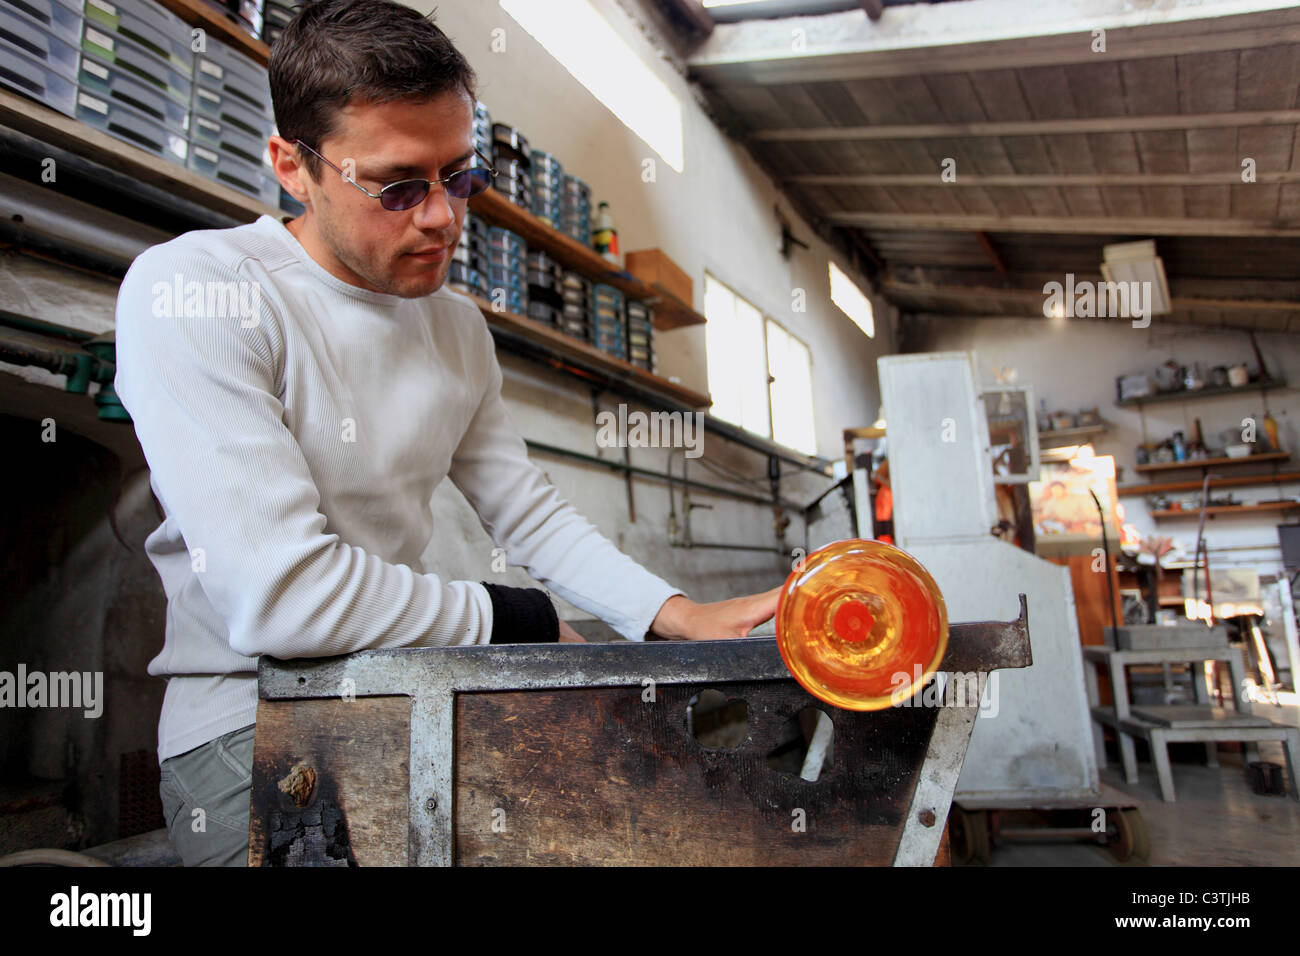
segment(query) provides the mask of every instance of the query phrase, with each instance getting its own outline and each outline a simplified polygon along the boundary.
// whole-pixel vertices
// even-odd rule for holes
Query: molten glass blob
[[[791,572],[782,590],[776,616],[777,643],[787,667],[802,686],[819,699],[841,708],[861,711],[882,709],[909,700],[938,668],[947,649],[948,629],[946,606],[934,580],[920,563],[902,550],[878,541],[855,539],[833,543],[807,556],[802,569]]]

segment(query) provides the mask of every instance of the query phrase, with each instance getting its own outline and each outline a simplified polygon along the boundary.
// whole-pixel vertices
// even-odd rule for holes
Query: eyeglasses
[[[477,148],[474,154],[487,165],[455,172],[445,179],[437,180],[415,179],[399,181],[383,187],[378,194],[370,192],[337,166],[300,140],[295,140],[295,144],[309,151],[339,173],[343,179],[370,197],[379,200],[384,208],[391,211],[402,211],[413,207],[423,202],[433,185],[443,185],[451,198],[465,199],[483,192],[491,185],[498,172]]]

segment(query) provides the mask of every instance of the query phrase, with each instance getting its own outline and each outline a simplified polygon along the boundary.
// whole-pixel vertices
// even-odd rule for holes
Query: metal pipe
[[[668,462],[668,473],[662,474],[646,469],[526,439],[525,443],[531,450],[605,467],[613,471],[639,475],[666,484],[670,495],[670,521],[676,517],[675,501],[672,496],[672,487],[675,482],[699,490],[769,507],[771,502],[759,496],[685,478],[677,478],[671,474],[671,453]],[[670,545],[686,549],[716,549],[766,552],[787,555],[789,551],[778,547],[741,544],[695,542],[690,540],[684,542],[674,541],[670,525]],[[688,507],[709,507],[702,505],[690,506],[688,501]]]
[[[149,247],[172,239],[171,234],[136,222],[67,196],[54,189],[39,190],[30,183],[0,172],[0,236],[15,244],[72,256],[107,272],[124,272],[139,253]]]
[[[635,475],[666,483],[671,487],[673,482],[680,484],[684,482],[699,490],[730,497],[747,502],[768,506],[772,503],[767,499],[760,496],[694,480],[673,478],[652,470],[551,445],[526,439],[526,444],[531,450],[602,466],[611,470],[620,472],[629,471]]]
[[[96,337],[97,333],[71,328],[16,314],[0,308],[0,324],[25,331],[47,336],[61,338],[80,343]]]
[[[6,156],[8,169],[44,169],[46,160],[52,160],[59,175],[60,190],[67,194],[80,185],[83,196],[91,192],[105,200],[115,200],[118,206],[141,218],[130,222],[138,229],[140,221],[166,223],[172,229],[167,238],[191,229],[234,227],[250,221],[255,217],[249,212],[238,216],[221,212],[178,194],[176,190],[153,185],[64,148],[11,128],[0,127],[0,155]],[[30,181],[29,188],[37,189],[44,195],[54,192]]]
[[[785,555],[790,554],[790,551],[774,546],[764,546],[741,544],[719,543],[705,543],[693,541],[689,543],[676,544],[672,546],[687,549],[716,549],[767,552]]]

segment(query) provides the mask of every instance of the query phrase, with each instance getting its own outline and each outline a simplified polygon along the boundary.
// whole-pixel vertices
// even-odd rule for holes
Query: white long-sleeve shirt
[[[191,232],[141,253],[121,283],[116,312],[116,391],[131,414],[165,518],[144,544],[168,596],[164,648],[147,670],[169,679],[159,726],[159,762],[255,721],[257,656],[267,654],[283,659],[339,655],[362,649],[488,643],[492,632],[492,604],[482,584],[423,573],[420,557],[436,533],[429,502],[446,475],[468,500],[507,559],[631,640],[642,640],[665,600],[680,592],[623,554],[560,496],[529,458],[500,395],[502,377],[485,319],[472,301],[445,288],[425,298],[407,299],[354,287],[326,272],[276,218],[230,229]]]

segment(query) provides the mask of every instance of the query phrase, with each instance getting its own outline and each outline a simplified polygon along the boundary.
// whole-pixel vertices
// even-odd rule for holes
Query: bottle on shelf
[[[1262,421],[1262,425],[1268,442],[1268,447],[1264,450],[1274,452],[1280,450],[1278,425],[1275,419],[1271,416],[1271,412],[1266,410],[1265,415]]]
[[[617,232],[609,207],[609,203],[603,201],[598,204],[598,211],[595,219],[592,237],[594,247],[601,256],[616,266],[620,265],[620,256]]]

